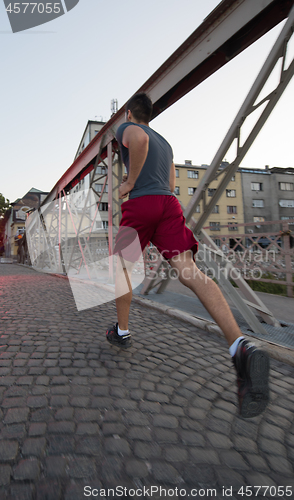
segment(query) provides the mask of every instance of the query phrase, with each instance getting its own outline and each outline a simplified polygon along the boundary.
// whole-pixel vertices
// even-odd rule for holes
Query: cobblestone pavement
[[[263,415],[249,420],[243,420],[237,415],[235,376],[225,341],[187,324],[138,305],[132,306],[131,325],[134,342],[130,349],[122,351],[107,344],[104,331],[115,319],[114,302],[81,312],[77,312],[68,281],[16,265],[0,264],[0,403],[0,499],[67,500],[81,500],[85,498],[100,498],[137,498],[142,493],[153,498],[182,498],[190,492],[204,498],[245,498],[238,489],[244,486],[271,486],[271,490],[252,490],[255,498],[293,497],[294,424],[293,419],[294,402],[293,379],[294,367],[271,360],[271,404]],[[117,488],[114,495],[106,489]]]

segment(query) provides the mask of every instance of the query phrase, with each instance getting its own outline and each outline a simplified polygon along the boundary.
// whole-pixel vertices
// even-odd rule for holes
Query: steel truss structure
[[[200,239],[200,249],[207,257],[206,265],[215,269],[216,263],[211,257],[211,252],[223,261],[227,261],[226,266],[229,278],[233,276],[234,269],[232,265],[225,257],[214,242],[202,228],[239,166],[241,162],[289,83],[294,73],[294,58],[286,68],[287,47],[294,30],[294,7],[292,7],[289,17],[251,89],[213,160],[199,184],[188,205],[184,211],[184,215],[187,223],[192,222],[193,233]],[[219,283],[223,290],[232,300],[252,329],[261,333],[266,333],[246,303],[242,299],[228,279],[221,272]],[[266,322],[275,326],[280,326],[278,322],[244,280],[239,277],[235,282],[248,300],[251,307],[258,311]],[[167,264],[162,257],[158,262],[152,276],[146,279],[142,293],[146,293],[159,284],[158,293],[163,292],[168,283],[168,278],[162,281],[155,278],[159,273],[161,267],[167,268]],[[280,79],[275,89],[262,99],[258,100],[259,95],[270,77],[279,60],[281,60]],[[263,106],[265,105],[259,117],[241,146],[241,137],[242,127],[247,117]],[[219,167],[234,142],[236,142],[236,158],[224,168]],[[220,184],[211,198],[210,202],[207,202],[207,191],[211,182],[219,177],[221,178]],[[193,220],[193,215],[200,202],[202,206],[202,214],[197,221]],[[207,255],[207,249],[211,250]]]
[[[206,243],[211,249],[218,250],[201,228],[243,158],[293,75],[293,62],[285,69],[285,59],[288,42],[293,32],[294,0],[223,0],[191,35],[147,81],[138,91],[148,92],[154,104],[153,118],[169,107],[281,21],[289,17],[281,34],[227,135],[205,176],[184,213],[187,221],[193,224],[192,218],[196,205],[203,202],[204,214],[194,223],[193,230],[196,235],[204,238]],[[45,225],[41,218],[29,221],[28,227],[34,235],[32,252],[38,257],[36,261],[40,269],[45,269],[46,265],[53,266],[61,272],[73,267],[79,273],[83,263],[85,270],[89,273],[87,262],[93,262],[93,251],[91,245],[94,221],[99,209],[102,193],[95,193],[95,183],[101,176],[99,168],[101,164],[105,167],[104,190],[108,181],[108,232],[107,239],[111,256],[114,234],[112,222],[116,219],[118,225],[119,203],[117,189],[122,178],[122,165],[115,137],[115,131],[124,120],[124,107],[121,107],[110,119],[55,185],[41,207],[42,217],[48,211],[48,207],[55,207]],[[277,61],[282,57],[281,79],[275,91],[256,105],[256,99]],[[245,118],[264,103],[268,103],[245,142],[241,146],[240,131]],[[256,331],[264,331],[252,311],[237,295],[234,300],[249,324]],[[89,191],[84,199],[83,207],[74,204],[73,190],[83,179],[90,178]],[[219,166],[234,139],[237,143],[236,159],[225,169],[219,172]],[[271,314],[257,298],[247,290],[251,303],[271,324],[278,324]],[[206,202],[205,192],[209,183],[219,175],[222,175],[221,183],[210,203]],[[149,277],[144,288],[145,294],[156,283]],[[224,279],[221,284],[227,293],[231,293],[228,281]],[[159,266],[167,266],[167,262],[161,261]],[[110,264],[110,280],[114,276]],[[69,223],[71,232],[74,238],[69,238]],[[165,285],[161,284],[159,291],[163,290]],[[93,202],[92,194],[97,196]],[[32,230],[39,224],[38,230]]]

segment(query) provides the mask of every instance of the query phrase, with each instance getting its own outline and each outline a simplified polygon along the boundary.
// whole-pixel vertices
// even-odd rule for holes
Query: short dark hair
[[[140,122],[149,123],[150,119],[151,119],[153,107],[152,102],[149,96],[145,92],[141,92],[136,94],[130,98],[126,105],[126,112],[130,110],[135,119]]]

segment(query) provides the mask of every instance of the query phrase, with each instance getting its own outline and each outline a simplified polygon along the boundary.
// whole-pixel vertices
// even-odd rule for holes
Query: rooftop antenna
[[[118,100],[116,99],[112,99],[111,102],[111,118],[118,110]]]

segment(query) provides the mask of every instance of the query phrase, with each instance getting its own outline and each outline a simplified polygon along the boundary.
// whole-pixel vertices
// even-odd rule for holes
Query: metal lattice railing
[[[203,229],[209,230],[210,236],[221,250],[224,255],[224,267],[226,258],[234,265],[235,271],[247,281],[258,281],[283,285],[287,286],[287,296],[293,297],[294,255],[294,234],[290,227],[294,228],[294,219],[289,221],[285,220],[265,222],[258,222],[259,232],[252,232],[256,230],[256,223],[234,224],[222,225],[218,227],[221,233],[227,228],[228,234],[219,234],[209,226]],[[147,276],[149,275],[159,258],[159,253],[155,247],[149,244],[146,248],[144,253],[145,271]],[[204,271],[206,266],[202,264],[203,260],[199,254],[196,258],[198,267]],[[165,277],[167,272],[172,273],[171,268],[161,269],[161,277]],[[241,228],[244,228],[244,233],[240,234]],[[209,258],[214,259],[213,253]],[[274,227],[276,231],[269,231]],[[209,275],[209,267],[207,270]]]

